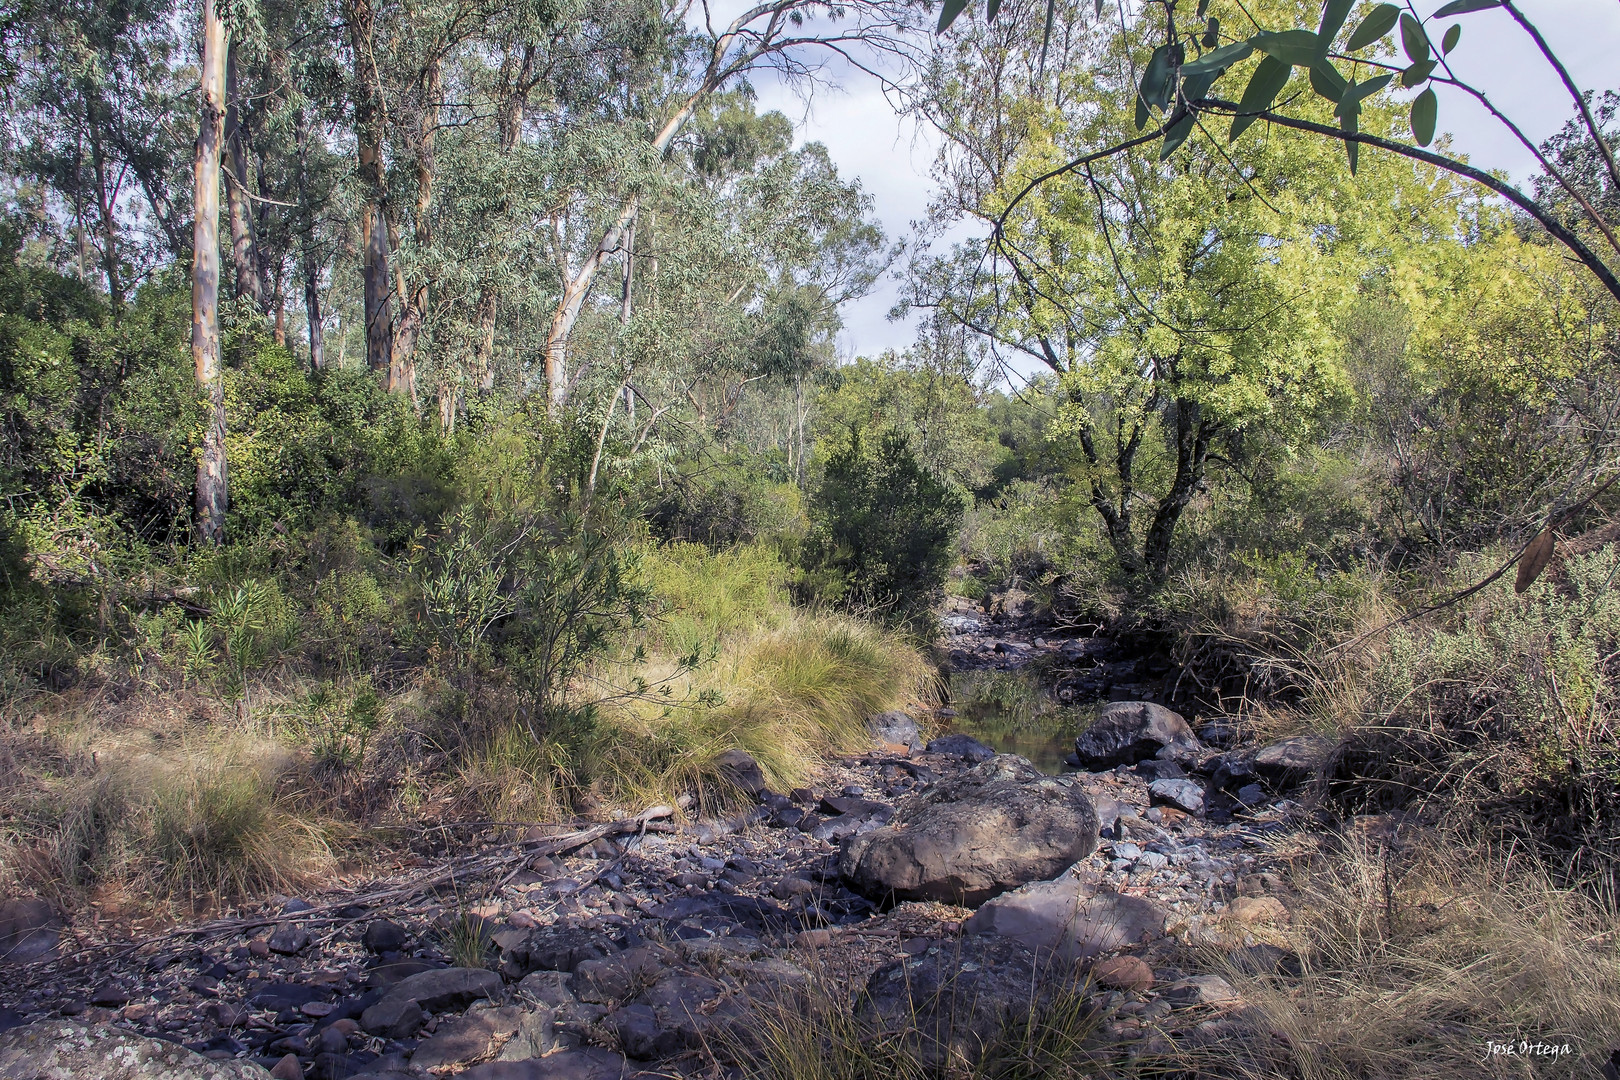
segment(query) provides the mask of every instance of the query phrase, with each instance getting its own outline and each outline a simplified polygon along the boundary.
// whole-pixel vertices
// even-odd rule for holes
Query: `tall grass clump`
[[[0,837],[0,858],[11,884],[54,897],[66,906],[94,895],[135,904],[179,902],[194,908],[307,881],[335,864],[326,825],[282,790],[296,764],[272,745],[237,739],[155,753],[109,740],[81,753],[39,737],[29,741],[14,738],[8,747],[4,830]]]
[[[1620,915],[1612,897],[1559,887],[1536,861],[1507,849],[1461,843],[1432,832],[1405,836],[1362,830],[1343,838],[1303,839],[1306,849],[1292,876],[1299,895],[1287,933],[1304,969],[1300,979],[1253,975],[1227,964],[1224,973],[1247,1000],[1246,1031],[1202,1048],[1183,1048],[1176,1063],[1195,1075],[1244,1078],[1292,1076],[1305,1080],[1418,1080],[1441,1075],[1461,1078],[1596,1077],[1620,1041]],[[1556,1054],[1489,1054],[1490,1044],[1557,1046]]]

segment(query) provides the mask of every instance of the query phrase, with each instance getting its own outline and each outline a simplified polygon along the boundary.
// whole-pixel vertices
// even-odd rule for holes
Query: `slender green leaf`
[[[1181,88],[1182,94],[1186,101],[1190,103],[1198,101],[1205,97],[1213,83],[1223,72],[1218,71],[1198,73],[1183,79]]]
[[[1335,103],[1339,102],[1347,86],[1345,79],[1330,62],[1324,59],[1319,61],[1310,68],[1310,82],[1314,91],[1324,98]]]
[[[1350,134],[1356,134],[1359,129],[1359,99],[1357,104],[1341,116],[1341,129]],[[1357,171],[1359,155],[1359,143],[1354,141],[1346,140],[1345,145],[1351,174],[1355,175]]]
[[[1167,160],[1185,141],[1193,129],[1194,123],[1194,116],[1189,113],[1170,127],[1165,134],[1161,148],[1160,161]]]
[[[1437,117],[1437,100],[1434,90],[1428,87],[1414,99],[1411,107],[1410,120],[1411,128],[1415,141],[1421,146],[1428,146],[1432,141],[1435,132]]]
[[[1151,116],[1149,108],[1147,104],[1143,99],[1140,94],[1138,94],[1135,107],[1135,126],[1137,130],[1143,129],[1146,125]]]
[[[1453,0],[1443,6],[1434,13],[1433,18],[1444,18],[1500,6],[1502,0]]]
[[[947,30],[966,7],[970,0],[945,0],[941,12],[937,28],[937,33],[942,33]]]
[[[1149,105],[1164,109],[1168,107],[1173,95],[1173,78],[1183,47],[1179,44],[1162,45],[1155,49],[1149,60],[1140,85],[1140,97]]]
[[[1355,100],[1359,102],[1385,88],[1394,78],[1393,73],[1386,73],[1356,84],[1349,92],[1353,94]]]
[[[994,21],[998,14],[1002,0],[987,0],[986,15],[987,21]]]
[[[1396,5],[1389,3],[1383,3],[1374,8],[1363,20],[1352,34],[1345,47],[1347,52],[1354,52],[1385,37],[1396,24],[1401,13]]]
[[[1420,23],[1408,13],[1402,13],[1400,17],[1401,38],[1404,51],[1413,63],[1420,63],[1429,59],[1431,50],[1427,36]]]
[[[1206,17],[1209,0],[1199,0],[1196,10],[1196,17],[1200,19]]]
[[[1253,123],[1256,117],[1252,114],[1265,111],[1285,87],[1292,73],[1292,66],[1268,54],[1258,65],[1239,102],[1239,115],[1234,116],[1228,140],[1234,140]]]
[[[1104,7],[1104,0],[1096,0],[1095,7],[1095,16],[1100,18]]]
[[[1203,48],[1212,49],[1218,46],[1220,23],[1218,17],[1211,16],[1208,20],[1205,31],[1200,43]]]
[[[1262,32],[1254,35],[1250,40],[1255,48],[1280,61],[1295,66],[1309,67],[1320,55],[1317,35],[1309,31],[1296,29],[1278,32]]]
[[[1236,42],[1211,51],[1183,65],[1181,71],[1183,76],[1188,78],[1208,73],[1220,73],[1251,55],[1254,49],[1246,42]]]
[[[1434,70],[1437,64],[1436,60],[1431,59],[1412,64],[1401,73],[1400,80],[1402,86],[1406,88],[1413,88],[1428,78]]]
[[[1340,32],[1353,6],[1353,0],[1325,0],[1322,10],[1322,16],[1317,35],[1320,42],[1321,54],[1325,55]]]
[[[1451,26],[1444,35],[1442,43],[1442,54],[1447,55],[1455,48],[1459,41],[1462,28],[1460,23]]]

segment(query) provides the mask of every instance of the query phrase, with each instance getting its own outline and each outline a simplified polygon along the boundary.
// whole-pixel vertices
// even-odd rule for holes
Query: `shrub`
[[[955,539],[965,510],[966,496],[922,467],[902,434],[891,431],[882,436],[876,447],[868,447],[857,430],[828,459],[811,505],[812,530],[803,547],[806,590],[826,600],[914,615],[926,609],[940,591],[953,560]]]

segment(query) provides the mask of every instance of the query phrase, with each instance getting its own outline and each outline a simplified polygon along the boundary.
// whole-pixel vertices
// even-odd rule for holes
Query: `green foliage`
[[[779,461],[759,461],[743,457],[696,462],[689,468],[665,477],[666,493],[654,503],[647,516],[661,538],[678,541],[695,541],[717,549],[736,544],[802,532],[805,523],[800,489],[786,481],[786,470]]]
[[[870,447],[859,431],[853,431],[846,444],[829,455],[810,509],[813,526],[802,548],[808,590],[819,598],[913,615],[923,611],[940,590],[953,560],[955,539],[965,510],[965,495],[923,467],[905,437],[895,430],[885,433]]]

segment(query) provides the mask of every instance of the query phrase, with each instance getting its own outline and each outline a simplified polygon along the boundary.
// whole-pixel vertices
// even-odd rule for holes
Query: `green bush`
[[[700,464],[666,478],[667,490],[653,505],[648,516],[656,533],[663,539],[698,542],[717,549],[739,543],[802,531],[805,522],[802,501],[798,487],[773,478],[773,471],[756,462],[737,460]]]
[[[965,492],[944,482],[919,464],[904,435],[890,430],[870,449],[858,431],[829,457],[811,504],[812,529],[802,548],[803,588],[820,599],[913,614],[926,609],[940,591],[954,559],[954,546],[968,500]]]

